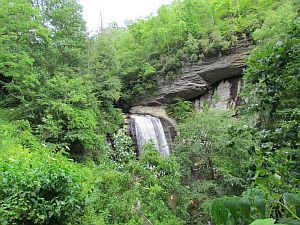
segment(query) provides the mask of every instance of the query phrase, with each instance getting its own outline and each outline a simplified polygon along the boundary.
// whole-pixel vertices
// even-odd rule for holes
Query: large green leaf
[[[241,212],[242,212],[243,217],[247,220],[250,218],[250,202],[248,198],[246,197],[244,197],[240,199],[239,203]]]
[[[300,197],[294,194],[290,193],[284,193],[283,195],[285,199],[289,204],[296,205],[300,205]]]
[[[214,220],[217,225],[226,224],[228,219],[228,212],[225,207],[226,200],[224,198],[222,199],[217,199],[217,200],[213,202],[211,210],[212,216]]]
[[[254,200],[254,205],[258,211],[262,216],[265,216],[266,206],[265,199],[259,196],[257,196]]]
[[[300,197],[297,195],[290,193],[284,193],[283,195],[285,199],[288,204],[289,205],[293,205],[295,207],[295,211],[297,216],[300,217]]]
[[[275,224],[275,219],[269,218],[267,219],[260,219],[256,220],[249,225],[271,225]],[[287,225],[285,224],[276,224],[279,225]]]
[[[231,214],[235,221],[237,221],[239,218],[239,197],[230,197],[226,199],[226,206],[229,210]]]

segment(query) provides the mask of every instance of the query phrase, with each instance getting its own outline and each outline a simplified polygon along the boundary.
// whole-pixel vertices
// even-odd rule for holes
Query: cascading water
[[[148,115],[131,115],[131,118],[134,119],[134,127],[136,135],[137,145],[139,153],[141,153],[143,145],[152,140],[156,147],[159,151],[161,155],[166,156],[170,155],[169,154],[169,148],[163,128],[162,124],[159,118]]]

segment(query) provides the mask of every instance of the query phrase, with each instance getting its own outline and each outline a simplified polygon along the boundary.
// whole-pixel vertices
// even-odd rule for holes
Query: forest
[[[92,35],[87,32],[82,6],[75,0],[0,0],[0,225],[74,225],[137,224],[154,225],[273,225],[300,225],[300,0],[174,0],[171,4],[160,7],[157,14],[127,22],[125,28],[113,23]],[[152,142],[145,144],[141,156],[137,157],[136,146],[128,133],[123,114],[128,113],[132,103],[141,96],[155,96],[158,84],[162,82],[169,82],[181,76],[181,67],[211,56],[216,57],[230,55],[242,40],[250,43],[249,53],[246,57],[240,106],[224,111],[205,109],[201,112],[196,111],[190,99],[180,99],[166,106],[170,117],[177,121],[179,131],[168,157],[161,156]]]

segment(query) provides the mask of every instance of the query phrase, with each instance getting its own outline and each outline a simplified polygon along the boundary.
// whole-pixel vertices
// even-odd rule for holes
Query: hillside
[[[243,225],[300,224],[300,21],[299,16],[300,4],[298,0],[175,0],[169,5],[162,6],[155,15],[129,22],[123,27],[113,24],[92,36],[87,32],[82,15],[82,8],[76,0],[0,0],[0,225],[61,224],[132,224],[163,225],[188,224]],[[152,128],[153,135],[168,133],[166,156],[159,153],[158,140],[145,139],[146,144],[138,144],[136,139],[142,137],[142,133],[132,125],[138,116],[147,117],[150,122],[156,121]],[[213,102],[221,101],[215,93],[221,81],[222,85],[233,82],[229,95],[240,101],[220,110],[209,105],[208,99]],[[136,115],[128,114],[132,106],[157,112],[155,119],[145,112],[135,110]],[[138,128],[147,134],[148,126],[144,120],[145,125]],[[196,101],[201,105],[201,110],[195,109]],[[239,82],[239,91],[234,85]]]

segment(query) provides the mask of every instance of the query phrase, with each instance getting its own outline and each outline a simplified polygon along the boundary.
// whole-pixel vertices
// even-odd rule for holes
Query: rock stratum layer
[[[190,100],[198,97],[204,94],[213,87],[213,85],[223,80],[238,76],[241,76],[243,68],[245,67],[245,57],[248,53],[248,46],[247,42],[240,42],[234,53],[227,56],[217,57],[208,57],[200,63],[193,63],[186,65],[181,69],[181,73],[175,80],[158,84],[158,89],[155,94],[148,98],[146,97],[142,97],[134,100],[131,105],[133,106],[140,105],[146,105],[151,106],[169,104],[174,102],[176,98],[181,98]]]

